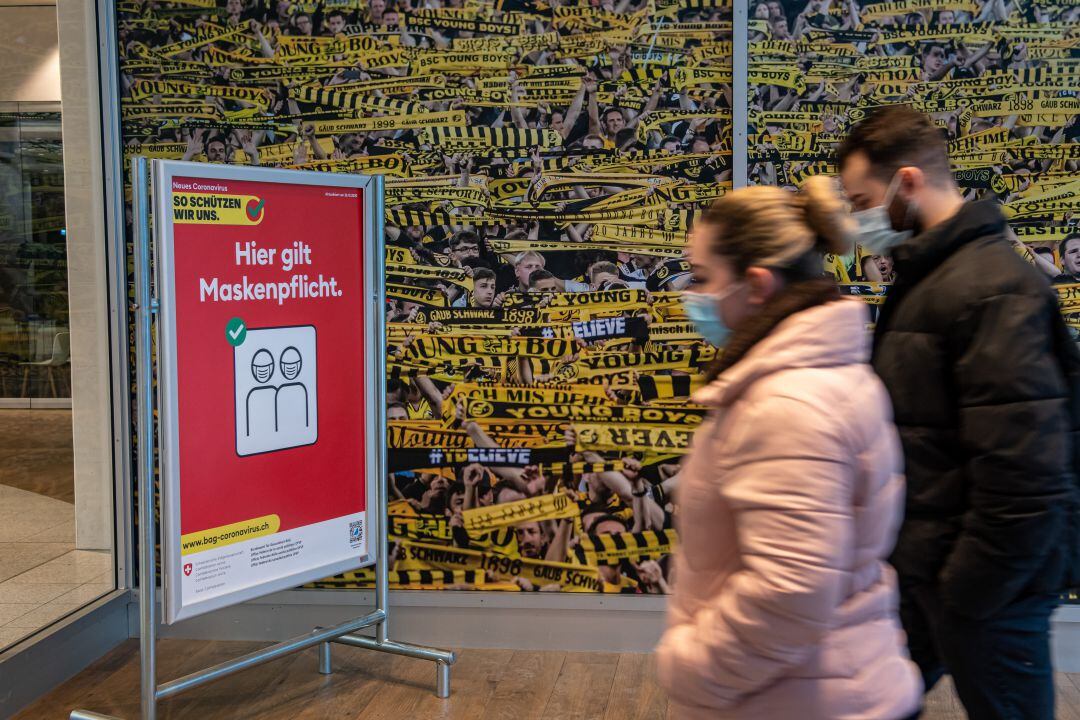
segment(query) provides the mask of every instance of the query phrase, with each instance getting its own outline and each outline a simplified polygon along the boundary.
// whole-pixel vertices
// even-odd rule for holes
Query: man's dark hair
[[[488,268],[481,267],[474,270],[473,277],[474,283],[482,280],[489,279],[494,280],[496,277],[494,271]]]
[[[601,114],[601,119],[606,121],[606,120],[610,114],[615,113],[622,115],[622,111],[618,108],[614,107],[610,107]]]
[[[343,19],[347,19],[345,13],[340,10],[335,9],[326,14],[325,18],[328,20],[334,17],[339,17]]]
[[[915,110],[910,105],[894,105],[881,108],[854,126],[838,148],[836,156],[838,169],[842,170],[850,157],[858,153],[864,153],[871,164],[871,172],[878,179],[888,183],[901,166],[915,166],[922,170],[931,182],[939,185],[944,184],[952,178],[943,132],[926,115]]]
[[[590,267],[590,272],[593,276],[599,273],[606,273],[614,275],[618,275],[618,268],[613,262],[607,261],[598,261]]]
[[[335,146],[339,149],[344,146],[346,140],[352,137],[356,137],[356,133],[343,133],[332,137]]]
[[[625,532],[626,526],[626,522],[617,516],[610,514],[603,514],[593,519],[587,531],[588,534],[592,534],[598,525],[604,522],[615,522],[623,526]]]
[[[449,247],[452,249],[464,244],[469,243],[479,246],[479,237],[475,232],[469,231],[461,231],[452,236],[449,242]]]
[[[607,280],[600,284],[597,290],[604,291],[622,289],[628,289],[629,287],[625,281],[619,280]]]
[[[215,143],[219,143],[227,148],[229,144],[228,139],[223,135],[218,134],[211,137],[206,141],[206,145],[208,148],[210,144]]]
[[[387,395],[391,394],[395,392],[405,392],[407,389],[405,383],[399,378],[392,378],[387,380]]]
[[[1064,238],[1059,244],[1058,249],[1059,255],[1064,256],[1067,250],[1068,243],[1072,241],[1080,241],[1080,233],[1073,233]]]
[[[552,273],[544,269],[539,269],[532,272],[529,277],[529,287],[533,287],[537,282],[548,279],[551,279],[555,277]]]

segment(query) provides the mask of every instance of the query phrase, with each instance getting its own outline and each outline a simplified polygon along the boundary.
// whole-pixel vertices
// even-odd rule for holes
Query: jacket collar
[[[914,282],[926,275],[962,246],[983,236],[1003,233],[1006,222],[999,205],[992,201],[966,202],[952,218],[906,241],[895,248],[892,253],[898,278],[902,278],[905,283]]]
[[[861,300],[848,297],[804,310],[787,318],[748,352],[746,356],[692,396],[693,402],[713,406],[729,405],[739,397],[756,381],[768,375],[787,369],[834,367],[868,362],[870,336],[866,329],[869,318],[868,308]]]

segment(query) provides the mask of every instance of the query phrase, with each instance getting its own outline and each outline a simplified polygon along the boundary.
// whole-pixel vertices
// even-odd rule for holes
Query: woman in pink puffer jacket
[[[907,654],[897,615],[897,580],[885,560],[893,545],[902,514],[904,490],[899,443],[887,394],[869,366],[868,312],[861,300],[841,299],[831,279],[822,278],[822,252],[844,253],[845,215],[827,180],[813,180],[799,195],[770,186],[738,190],[717,201],[694,226],[688,250],[696,282],[684,298],[688,315],[707,339],[726,348],[708,383],[693,398],[711,409],[696,434],[676,492],[681,549],[677,557],[667,630],[657,650],[661,680],[670,695],[675,719],[750,718],[756,720],[901,720],[919,712],[922,689],[920,676]]]

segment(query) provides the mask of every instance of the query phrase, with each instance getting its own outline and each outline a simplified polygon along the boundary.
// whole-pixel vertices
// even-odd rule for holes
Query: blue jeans
[[[1054,720],[1054,683],[1049,641],[1049,619],[1058,602],[1057,596],[1032,596],[1019,599],[990,618],[976,620],[943,610],[933,588],[916,588],[903,594],[900,616],[908,633],[912,658],[919,665],[928,692],[946,672],[952,676],[956,689],[970,720]]]

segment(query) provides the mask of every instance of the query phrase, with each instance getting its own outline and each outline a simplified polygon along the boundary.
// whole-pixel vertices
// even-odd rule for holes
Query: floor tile
[[[87,584],[105,584],[115,588],[116,584],[116,577],[115,572],[111,567],[109,570],[91,579]]]
[[[5,543],[11,543],[24,541],[28,538],[41,532],[42,530],[41,526],[33,521],[19,518],[0,518],[0,542]]]
[[[63,522],[54,527],[46,529],[40,529],[35,533],[24,538],[19,542],[64,542],[69,543],[74,547],[76,536],[76,526],[74,520]]]
[[[0,543],[0,582],[4,581],[50,563],[50,562],[69,554],[73,551],[71,543],[27,543],[12,542],[8,543]],[[87,580],[69,581],[78,584]]]
[[[8,485],[0,483],[0,517],[10,517],[15,511],[40,513],[51,512],[58,521],[69,519],[74,516],[74,504]],[[0,481],[4,479],[5,470],[0,469]],[[5,468],[10,458],[5,455],[5,463],[0,468]]]
[[[29,612],[37,609],[38,605],[35,603],[0,603],[0,627],[15,621]]]
[[[28,628],[18,628],[0,627],[0,650],[17,642],[34,631]]]
[[[112,570],[112,554],[108,552],[88,551],[75,550],[37,566],[13,578],[15,582],[25,584],[59,584],[80,585],[93,581],[103,573]]]
[[[98,596],[112,583],[112,576],[100,579],[112,566],[111,559],[74,551],[76,535],[70,412],[0,410],[0,647],[10,644]]]
[[[9,628],[30,628],[35,629],[44,627],[56,621],[82,607],[86,603],[77,603],[53,601],[28,612],[7,623],[4,627]]]
[[[59,584],[22,584],[11,581],[0,583],[0,603],[32,603],[36,605],[41,605],[56,599],[62,595],[76,590],[79,586],[74,584],[69,585]]]
[[[87,604],[106,594],[114,589],[112,584],[105,584],[89,583],[80,586],[56,598],[55,601],[59,603],[65,602],[83,604]]]
[[[74,548],[74,538],[68,526],[74,524],[74,508],[71,504],[30,492],[0,484],[0,581],[21,573],[51,558],[44,557],[41,549],[11,548],[9,544],[32,542],[34,546],[53,546],[46,554],[55,557],[64,553],[56,552],[58,543],[63,543],[65,552]]]

